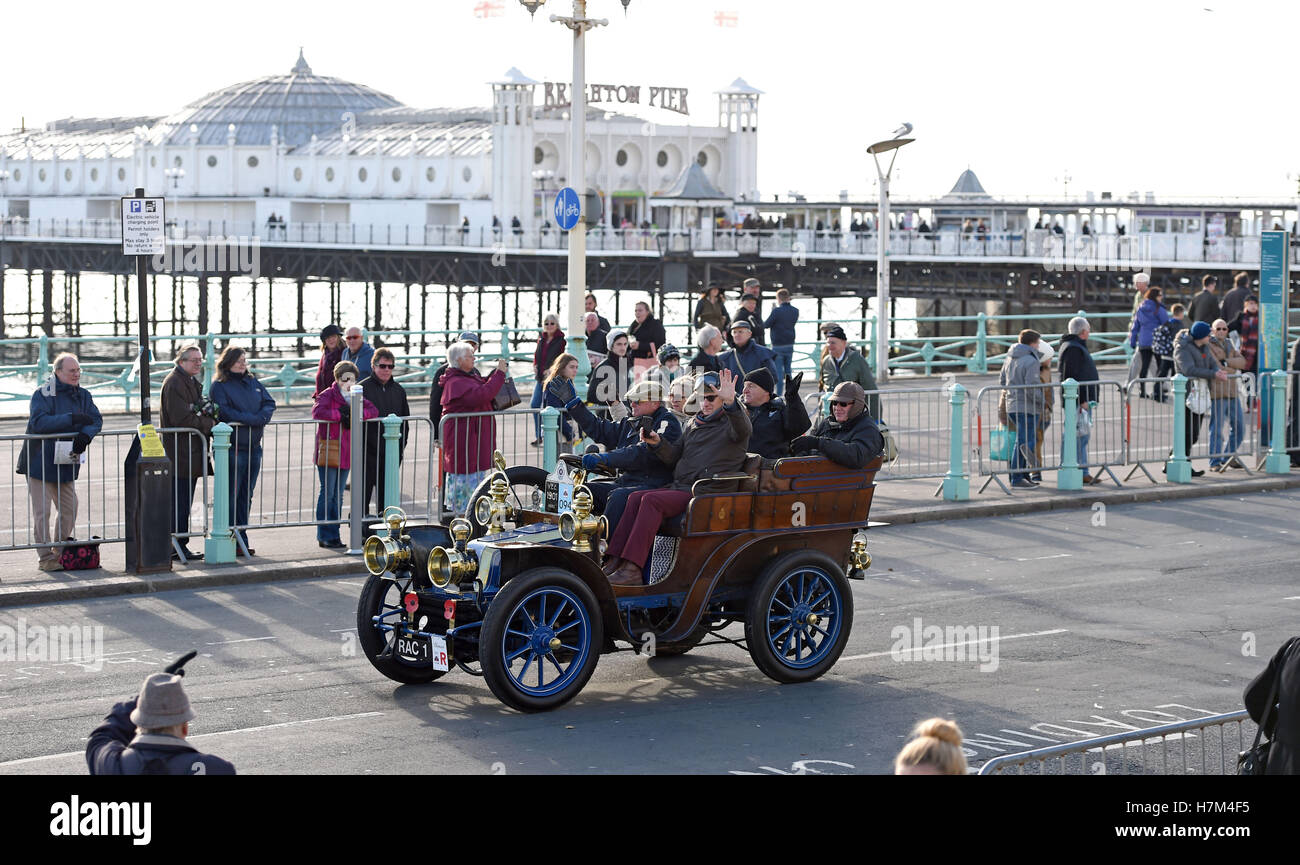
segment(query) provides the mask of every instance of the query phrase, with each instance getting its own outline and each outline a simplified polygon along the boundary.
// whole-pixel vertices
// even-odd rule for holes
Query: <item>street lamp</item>
[[[184,177],[186,173],[184,169],[179,167],[169,168],[164,170],[164,175],[172,180],[174,191],[178,189],[179,180]]]
[[[876,142],[866,149],[871,154],[878,174],[879,204],[877,223],[878,253],[877,258],[877,299],[876,378],[877,386],[883,386],[889,378],[889,290],[890,266],[888,260],[889,222],[889,203],[888,190],[890,175],[899,148],[916,139],[903,137],[912,130],[911,124],[905,123],[896,133],[896,138]],[[882,169],[879,156],[887,152],[891,153],[888,165]]]
[[[573,0],[573,16],[550,15],[549,21],[562,23],[573,32],[573,66],[572,83],[569,182],[586,202],[585,163],[585,32],[591,29],[609,24],[606,19],[591,19],[586,16],[586,0]],[[574,386],[578,393],[585,393],[590,364],[586,349],[585,328],[583,324],[584,303],[586,292],[586,213],[569,232],[568,268],[568,352],[578,359],[580,365]],[[520,0],[521,5],[533,15],[547,0]],[[632,0],[620,0],[625,10]]]

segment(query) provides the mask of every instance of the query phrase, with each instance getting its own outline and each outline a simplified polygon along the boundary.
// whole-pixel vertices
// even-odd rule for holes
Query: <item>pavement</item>
[[[250,530],[250,541],[257,555],[225,565],[191,562],[164,573],[138,574],[125,572],[125,545],[118,543],[101,545],[102,568],[91,571],[49,573],[37,570],[34,550],[0,551],[0,608],[167,591],[365,574],[359,555],[319,548],[312,526]],[[1300,471],[1278,476],[1232,469],[1222,474],[1210,472],[1188,484],[1169,484],[1152,468],[1159,483],[1152,483],[1140,471],[1120,487],[1113,478],[1079,491],[1057,491],[1054,471],[1043,472],[1044,482],[1038,489],[1003,492],[994,482],[982,493],[977,492],[983,478],[971,477],[971,500],[949,503],[936,496],[939,478],[878,480],[870,516],[874,528],[925,522],[958,520],[1075,509],[1220,496],[1244,496],[1300,488]],[[971,391],[995,379],[993,375],[958,377]],[[287,407],[283,416],[306,415],[307,408]],[[1102,378],[1120,378],[1119,370],[1103,370]],[[414,404],[411,410],[418,415],[426,408]],[[918,386],[932,386],[933,381],[921,379]],[[1204,467],[1204,461],[1193,460],[1196,467]]]

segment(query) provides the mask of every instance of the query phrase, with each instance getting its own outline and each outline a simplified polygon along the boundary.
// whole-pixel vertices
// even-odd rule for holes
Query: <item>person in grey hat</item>
[[[443,389],[442,380],[448,369],[448,364],[444,362],[436,368],[431,378],[429,415],[432,425],[432,433],[436,444],[440,433],[439,427],[442,414],[441,398]],[[469,330],[461,332],[456,342],[469,342],[477,352],[481,343],[479,334]]]
[[[884,452],[884,440],[875,422],[866,411],[866,393],[858,383],[845,381],[836,386],[831,399],[832,417],[821,420],[811,434],[796,438],[791,444],[791,452],[797,456],[818,453],[849,469],[863,469]]]
[[[191,652],[161,672],[152,674],[146,678],[137,697],[117,703],[101,725],[91,733],[86,748],[86,761],[91,775],[236,775],[234,765],[221,758],[203,753],[186,741],[190,721],[196,717],[183,687],[184,665],[197,654]]]

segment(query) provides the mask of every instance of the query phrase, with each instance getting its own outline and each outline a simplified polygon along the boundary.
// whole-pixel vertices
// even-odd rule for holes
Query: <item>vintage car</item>
[[[848,578],[863,579],[870,564],[865,532],[879,460],[862,470],[850,470],[817,456],[766,461],[751,453],[741,472],[697,481],[686,513],[661,525],[643,586],[611,585],[600,568],[606,521],[592,512],[592,496],[579,460],[572,456],[571,507],[560,513],[544,511],[538,469],[523,478],[495,454],[496,467],[466,515],[443,525],[408,525],[398,508],[384,513],[386,529],[367,539],[364,554],[368,577],[357,607],[357,630],[365,655],[381,673],[401,683],[429,683],[455,667],[484,678],[497,699],[521,711],[549,710],[572,699],[591,678],[600,654],[628,649],[660,655],[686,653],[707,637],[746,648],[761,672],[782,683],[806,682],[822,675],[837,661],[849,637],[854,609]],[[744,622],[743,640],[727,637],[720,632],[734,622]]]

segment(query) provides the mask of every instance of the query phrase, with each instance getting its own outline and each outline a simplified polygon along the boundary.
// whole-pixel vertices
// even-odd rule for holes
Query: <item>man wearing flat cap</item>
[[[790,442],[808,430],[811,425],[807,412],[798,396],[797,389],[803,373],[790,381],[793,386],[788,400],[773,396],[775,382],[770,372],[765,367],[746,374],[742,398],[750,419],[752,430],[748,449],[768,459],[777,459],[789,455]]]
[[[827,351],[821,367],[821,391],[831,391],[844,381],[856,382],[865,392],[876,391],[877,385],[869,365],[863,355],[848,344],[846,332],[839,325],[826,329],[825,338]],[[878,420],[881,416],[879,396],[873,393],[867,403],[867,412],[871,418]]]
[[[196,717],[182,684],[183,669],[174,672],[156,672],[146,678],[137,697],[116,704],[104,723],[91,733],[86,749],[86,758],[91,775],[236,775],[234,766],[221,758],[202,753],[186,741],[190,721]]]
[[[741,297],[741,302],[732,319],[733,342],[734,346],[734,331],[737,326],[743,323],[750,327],[752,341],[759,346],[765,346],[764,333],[761,314],[759,310],[759,298],[754,294],[744,293]]]
[[[734,348],[717,356],[719,369],[729,369],[739,382],[751,372],[761,369],[767,369],[775,382],[778,375],[776,355],[772,350],[757,343],[754,338],[754,329],[750,322],[745,320],[737,320],[732,323],[731,332]]]
[[[873,420],[865,410],[865,392],[856,382],[840,382],[833,391],[831,405],[832,416],[819,422],[811,434],[797,438],[791,444],[791,451],[796,457],[817,453],[848,469],[863,469],[884,451],[884,439]]]

